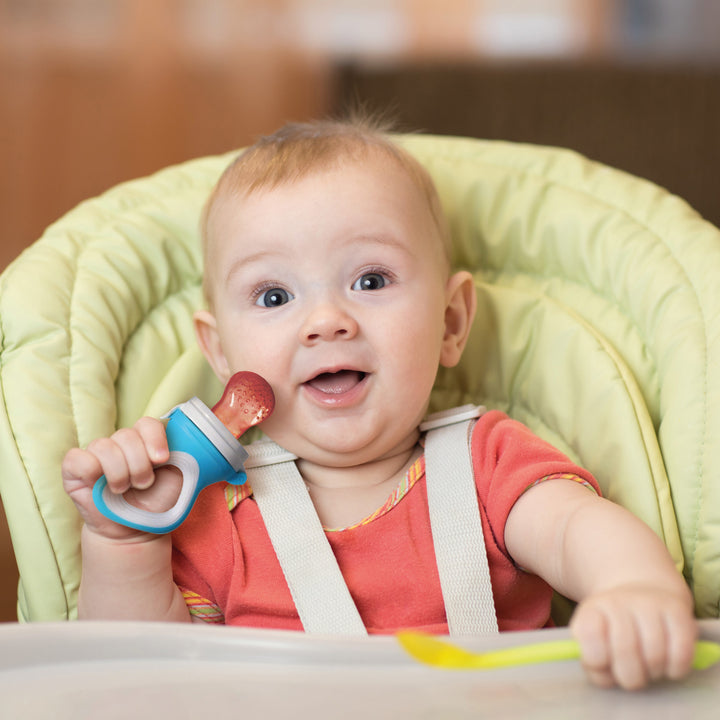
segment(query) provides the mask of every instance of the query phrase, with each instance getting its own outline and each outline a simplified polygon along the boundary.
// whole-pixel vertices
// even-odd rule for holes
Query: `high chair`
[[[630,509],[663,539],[694,592],[698,617],[720,616],[720,276],[720,233],[680,199],[651,184],[562,149],[447,137],[409,136],[398,139],[426,165],[435,179],[452,227],[455,266],[474,272],[480,308],[460,366],[439,372],[432,398],[431,411],[473,402],[504,410],[593,471],[606,496]],[[60,467],[64,453],[148,414],[158,416],[195,394],[211,405],[222,389],[196,347],[190,315],[201,303],[201,259],[198,228],[200,209],[213,184],[233,154],[195,160],[119,186],[80,205],[53,225],[5,271],[0,280],[0,444],[1,452],[0,487],[20,573],[18,616],[22,621],[73,619],[80,573],[79,516],[61,486]]]

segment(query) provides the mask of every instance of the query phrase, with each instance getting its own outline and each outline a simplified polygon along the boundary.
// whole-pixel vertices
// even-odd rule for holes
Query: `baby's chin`
[[[315,438],[296,435],[274,438],[277,443],[304,461],[323,467],[341,469],[365,465],[395,457],[405,456],[416,448],[420,435],[418,428],[414,428],[396,442],[390,443],[382,435],[364,440],[357,436],[345,436],[334,438],[326,436]]]

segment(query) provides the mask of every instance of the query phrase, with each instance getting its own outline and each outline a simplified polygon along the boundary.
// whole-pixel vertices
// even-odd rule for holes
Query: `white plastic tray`
[[[564,662],[489,671],[449,671],[425,667],[410,659],[391,636],[348,640],[311,637],[296,633],[216,627],[153,624],[87,623],[0,625],[0,718],[26,720],[103,719],[144,720],[219,718],[378,720],[389,718],[494,718],[601,719],[607,718],[673,720],[680,717],[716,720],[720,711],[720,666],[694,673],[682,683],[657,685],[641,693],[599,690],[588,684],[577,662]],[[568,637],[566,629],[502,635],[492,640],[472,640],[463,644],[477,650]],[[720,641],[720,622],[703,622],[703,636]]]

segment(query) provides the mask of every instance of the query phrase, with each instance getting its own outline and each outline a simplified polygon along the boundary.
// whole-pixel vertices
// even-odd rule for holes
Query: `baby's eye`
[[[272,288],[267,290],[260,292],[257,297],[255,304],[264,307],[270,308],[282,306],[292,300],[294,296],[287,291],[281,288]]]
[[[388,279],[381,274],[376,272],[372,272],[364,274],[356,280],[352,287],[353,290],[358,290],[367,291],[378,290],[384,287],[388,284]]]

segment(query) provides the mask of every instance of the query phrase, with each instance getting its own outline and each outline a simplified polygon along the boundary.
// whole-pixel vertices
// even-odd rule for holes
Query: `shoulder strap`
[[[428,496],[432,534],[450,633],[456,635],[475,635],[498,631],[469,445],[469,435],[473,422],[485,409],[474,406],[464,406],[455,410],[430,416],[420,429],[427,430],[425,453]],[[366,632],[303,481],[294,463],[296,457],[269,440],[265,439],[247,446],[249,457],[245,465],[254,495],[305,630],[309,633],[348,635],[362,635]]]
[[[484,407],[464,406],[453,413],[445,413],[432,416],[420,428],[428,430],[425,442],[426,483],[432,535],[450,634],[469,636],[498,632],[498,627],[470,450],[470,436],[475,418],[484,412]]]
[[[245,465],[253,492],[304,628],[307,633],[328,634],[345,636],[366,635],[366,630],[351,596],[303,481],[294,463],[296,457],[269,440],[263,440],[248,446],[249,458]]]

